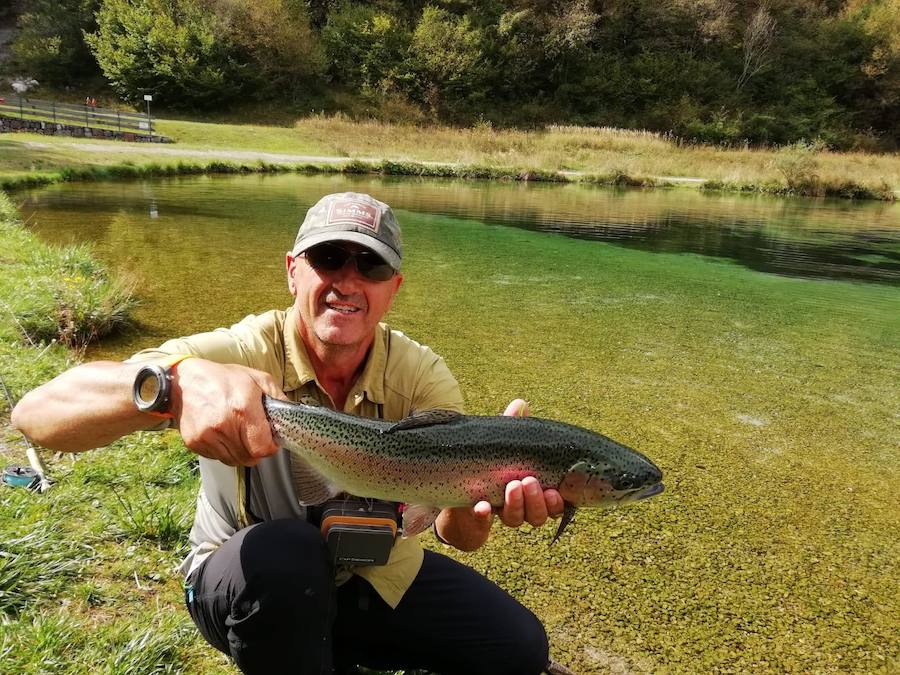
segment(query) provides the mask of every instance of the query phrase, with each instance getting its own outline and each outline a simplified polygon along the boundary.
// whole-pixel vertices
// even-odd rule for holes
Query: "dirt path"
[[[112,144],[92,142],[69,142],[62,145],[87,153],[112,154],[128,154],[136,152],[176,157],[194,157],[212,160],[262,161],[283,164],[312,163],[332,163],[336,164],[356,160],[368,162],[377,162],[382,160],[375,158],[284,154],[255,151],[225,150],[207,150],[171,147],[147,144],[134,145],[128,144]],[[25,147],[37,149],[50,149],[54,145],[38,142],[26,142]]]

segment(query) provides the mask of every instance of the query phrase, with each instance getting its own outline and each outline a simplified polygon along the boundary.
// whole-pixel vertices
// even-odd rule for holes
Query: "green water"
[[[119,357],[167,338],[238,321],[244,314],[290,304],[282,262],[306,208],[324,193],[348,189],[367,191],[393,205],[404,228],[406,280],[389,322],[443,354],[461,382],[471,412],[497,413],[515,396],[530,399],[533,413],[585,425],[632,445],[652,457],[667,475],[665,495],[617,512],[580,512],[570,535],[548,550],[550,531],[498,531],[490,547],[462,559],[496,579],[535,610],[547,626],[557,653],[586,673],[620,666],[634,670],[871,670],[896,665],[900,610],[900,507],[897,463],[900,444],[900,206],[705,195],[687,191],[612,191],[583,187],[395,181],[345,177],[250,176],[137,183],[63,185],[16,196],[23,215],[39,234],[53,242],[91,241],[100,257],[134,278],[142,298],[138,331],[93,350],[92,357]]]

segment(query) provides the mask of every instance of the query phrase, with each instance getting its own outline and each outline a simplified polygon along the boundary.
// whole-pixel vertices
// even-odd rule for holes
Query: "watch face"
[[[155,402],[160,392],[160,382],[153,372],[146,372],[139,384],[139,395],[141,400],[148,403]]]
[[[169,396],[168,381],[165,370],[157,365],[146,365],[139,370],[136,376],[133,388],[133,396],[134,402],[140,411],[161,413],[166,411]]]

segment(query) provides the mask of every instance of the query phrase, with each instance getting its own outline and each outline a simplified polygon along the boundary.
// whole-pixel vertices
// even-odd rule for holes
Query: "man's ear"
[[[294,280],[294,271],[297,264],[297,259],[293,256],[291,252],[288,252],[285,257],[285,261],[288,286],[290,292],[292,296],[296,296],[297,289],[296,288],[296,284]]]

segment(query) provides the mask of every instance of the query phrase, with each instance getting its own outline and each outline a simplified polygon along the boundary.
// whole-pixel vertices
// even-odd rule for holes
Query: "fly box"
[[[326,502],[321,508],[321,530],[330,552],[334,565],[384,565],[388,560],[398,529],[398,510],[396,504],[379,500],[345,499]]]

